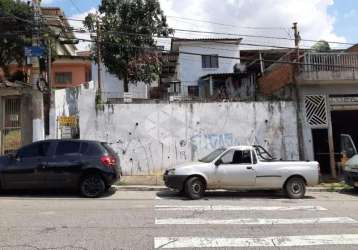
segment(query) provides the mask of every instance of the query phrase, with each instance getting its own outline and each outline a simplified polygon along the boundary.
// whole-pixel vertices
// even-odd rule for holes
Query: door
[[[252,163],[251,154],[251,150],[230,150],[222,156],[220,163],[217,167],[216,174],[217,172],[219,186],[222,188],[249,187],[255,185],[256,174]]]
[[[20,189],[43,188],[46,186],[45,179],[43,172],[46,166],[47,162],[47,154],[50,144],[49,142],[38,142],[24,147],[18,150],[15,157],[11,159],[11,163],[3,171],[3,177],[5,184],[6,188],[15,189]]]
[[[78,182],[81,172],[83,163],[82,158],[82,154],[80,153],[80,149],[81,143],[77,141],[65,141],[63,140],[58,142],[53,156],[49,158],[46,169],[47,175],[46,181],[48,186],[52,188],[60,188],[73,187],[77,186]]]

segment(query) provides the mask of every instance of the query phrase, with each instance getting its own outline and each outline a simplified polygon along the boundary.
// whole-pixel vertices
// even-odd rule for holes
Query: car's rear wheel
[[[294,199],[299,199],[304,197],[306,190],[306,186],[305,182],[302,178],[298,177],[292,177],[294,178],[290,178],[286,183],[284,188],[285,190],[285,192],[289,198]]]
[[[201,178],[197,177],[192,177],[188,179],[185,184],[185,192],[187,196],[191,199],[200,199],[204,196],[205,190],[205,184]]]
[[[100,175],[95,174],[91,174],[86,176],[81,180],[80,187],[81,194],[85,197],[90,198],[95,198],[100,196],[104,193],[106,186],[103,180]]]

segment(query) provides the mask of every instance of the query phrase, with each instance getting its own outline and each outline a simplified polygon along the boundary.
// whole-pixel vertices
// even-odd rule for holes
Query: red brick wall
[[[274,68],[270,71],[265,73],[263,76],[258,79],[259,87],[262,94],[266,95],[270,95],[276,91],[289,84],[292,83],[293,79],[293,72],[294,74],[293,68],[294,70],[293,65],[287,64],[281,64]]]

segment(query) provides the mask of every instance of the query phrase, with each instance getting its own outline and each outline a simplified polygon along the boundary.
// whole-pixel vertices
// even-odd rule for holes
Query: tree
[[[312,46],[311,49],[316,52],[329,52],[331,50],[330,46],[328,42],[323,40],[321,40],[319,41]]]
[[[100,30],[100,42],[99,47],[102,59],[109,72],[115,75],[124,82],[124,91],[128,93],[128,83],[142,81],[149,84],[156,79],[160,71],[160,56],[156,49],[156,42],[153,36],[167,36],[173,32],[167,25],[166,17],[160,7],[158,0],[102,0],[99,10],[101,19]],[[84,24],[90,30],[95,32],[96,26],[96,18],[93,14],[86,17]]]
[[[6,75],[8,75],[8,65],[13,62],[17,62],[19,65],[23,65],[24,55],[24,47],[31,44],[32,24],[32,19],[33,15],[31,7],[25,3],[20,1],[10,0],[0,0],[0,67],[4,69]]]

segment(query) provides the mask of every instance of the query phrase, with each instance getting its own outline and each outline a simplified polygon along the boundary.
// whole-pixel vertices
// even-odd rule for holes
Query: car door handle
[[[253,169],[252,166],[247,166],[246,169],[251,170]]]

